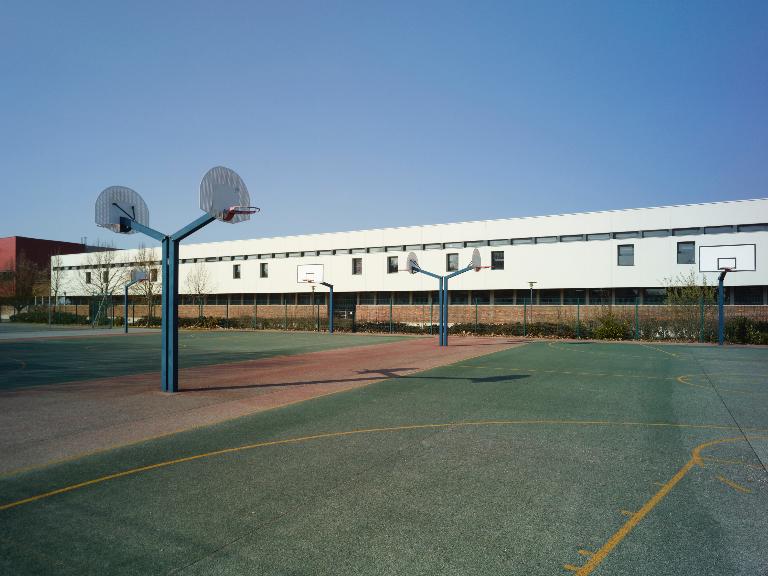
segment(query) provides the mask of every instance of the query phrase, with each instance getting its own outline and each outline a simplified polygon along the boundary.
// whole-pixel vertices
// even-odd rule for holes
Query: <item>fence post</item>
[[[316,313],[316,319],[317,331],[319,334],[320,330],[320,312],[319,303],[316,299],[315,301]]]
[[[635,340],[639,339],[639,297],[636,296],[635,301],[635,333],[634,338]]]
[[[476,335],[478,331],[478,300],[479,299],[475,298],[475,331]]]
[[[577,298],[577,309],[576,330],[576,338],[580,340],[580,300],[581,299]]]
[[[524,306],[524,310],[523,329],[523,337],[527,336],[527,302],[525,301],[523,302]]]
[[[285,299],[284,302],[284,330],[287,331],[288,329],[288,306],[287,299]]]
[[[704,310],[705,312],[704,303],[704,298],[703,293],[700,297],[700,327],[699,342],[704,342],[705,321]]]
[[[429,334],[432,335],[433,331],[433,309],[434,303],[432,300],[431,294],[430,296],[430,315],[429,330]]]
[[[391,294],[390,292],[389,307],[389,317],[390,333],[393,333],[393,299]]]

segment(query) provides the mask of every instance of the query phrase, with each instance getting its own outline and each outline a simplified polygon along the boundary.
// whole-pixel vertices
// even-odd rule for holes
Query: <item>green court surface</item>
[[[96,378],[135,374],[160,370],[161,337],[159,331],[152,333],[102,335],[97,337],[87,337],[9,341],[0,341],[0,389],[69,382]],[[261,332],[235,331],[182,331],[179,335],[179,360],[182,368],[264,358],[279,355],[295,354],[393,341],[403,337],[344,334]]]
[[[0,572],[10,574],[383,574],[523,574],[758,575],[768,570],[768,349],[541,342],[322,398],[0,479]]]

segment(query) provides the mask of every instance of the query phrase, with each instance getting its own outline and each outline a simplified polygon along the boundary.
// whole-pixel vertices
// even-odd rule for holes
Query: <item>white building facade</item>
[[[407,253],[414,251],[422,268],[441,275],[469,263],[473,249],[479,249],[485,269],[456,277],[450,284],[452,304],[521,304],[533,294],[535,304],[576,303],[659,303],[670,280],[693,273],[699,283],[717,284],[717,271],[701,271],[702,251],[717,245],[725,258],[731,246],[737,254],[753,253],[752,263],[741,260],[738,267],[755,268],[727,275],[729,304],[768,304],[768,198],[687,205],[492,220],[198,244],[181,244],[180,293],[191,292],[185,280],[192,268],[204,266],[210,278],[210,303],[251,304],[308,304],[312,285],[297,283],[297,267],[308,264],[322,265],[324,280],[334,285],[340,305],[381,303],[424,304],[434,297],[438,282],[424,275],[405,273]],[[62,256],[63,290],[69,297],[86,296],[83,275],[97,273],[87,253]],[[136,261],[137,250],[124,250],[114,258],[120,267],[131,268]]]

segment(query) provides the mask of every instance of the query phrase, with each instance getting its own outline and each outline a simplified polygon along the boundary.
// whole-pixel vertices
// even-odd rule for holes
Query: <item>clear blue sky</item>
[[[188,241],[207,241],[768,196],[768,1],[613,2],[605,1],[271,2],[5,1],[0,8],[0,174],[2,178],[0,236],[21,235],[76,241],[83,235],[129,247],[144,241],[140,236],[120,237],[93,225],[93,201],[104,187],[119,184],[137,189],[149,203],[153,226],[170,233],[198,216],[198,182],[209,167],[222,163],[241,173],[263,214],[237,226],[213,223]]]

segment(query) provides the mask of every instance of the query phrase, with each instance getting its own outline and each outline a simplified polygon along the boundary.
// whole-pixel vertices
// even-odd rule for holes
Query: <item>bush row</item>
[[[450,333],[469,335],[581,338],[604,340],[633,340],[636,328],[633,319],[607,314],[595,320],[577,323],[533,322],[525,325],[521,323],[493,324],[458,323],[451,326]],[[232,318],[212,317],[186,318],[179,318],[179,328],[204,329],[233,329],[313,331],[317,329],[317,320],[313,318],[289,318],[287,322],[281,318],[265,318],[243,317]],[[637,328],[640,339],[666,341],[699,341],[702,327],[698,318],[672,317],[662,322],[655,320],[641,320]],[[728,343],[768,345],[768,322],[741,317],[727,319],[725,327],[725,338]],[[437,333],[437,325],[415,325],[397,322],[358,322],[353,324],[351,320],[336,320],[334,329],[340,332],[351,332],[417,334]],[[47,309],[35,309],[9,317],[11,321],[18,322],[47,323],[49,318]],[[88,324],[88,317],[67,313],[53,313],[53,321],[58,324]],[[703,341],[712,342],[717,340],[716,324],[707,321],[704,326]],[[133,325],[139,327],[160,327],[160,318],[140,318]],[[320,330],[327,331],[327,322],[324,318],[320,323]],[[122,318],[116,317],[114,326],[122,326]],[[111,321],[107,318],[103,323],[108,325]]]

